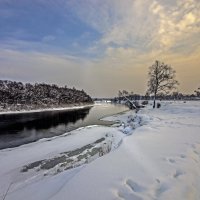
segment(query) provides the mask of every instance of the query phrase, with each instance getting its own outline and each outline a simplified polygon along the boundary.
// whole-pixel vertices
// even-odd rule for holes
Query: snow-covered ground
[[[37,109],[27,110],[13,111],[7,110],[9,111],[0,111],[0,115],[12,114],[33,113],[45,112],[58,111],[71,111],[78,110],[91,107],[94,105],[92,104],[81,104],[83,105],[71,106],[73,105],[66,107],[57,107],[51,108]]]
[[[200,102],[163,102],[161,109],[153,109],[149,106],[141,110],[136,114],[132,111],[106,118],[106,120],[114,120],[120,122],[112,127],[93,126],[79,129],[58,137],[47,139],[43,139],[37,142],[10,149],[0,150],[0,196],[3,200],[7,190],[6,200],[25,200],[29,199],[46,200],[103,200],[115,200],[119,199],[130,200],[146,200],[150,199],[167,200],[200,200],[200,124]]]

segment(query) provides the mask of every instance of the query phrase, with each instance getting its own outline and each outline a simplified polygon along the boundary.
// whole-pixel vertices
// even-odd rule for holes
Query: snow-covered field
[[[8,200],[83,200],[115,200],[119,199],[130,200],[146,200],[150,199],[167,200],[200,200],[200,102],[163,102],[161,109],[153,109],[149,106],[141,110],[136,114],[132,111],[106,118],[108,120],[115,120],[119,123],[112,127],[93,126],[79,129],[58,137],[47,139],[43,139],[37,142],[10,149],[0,150],[0,198]]]

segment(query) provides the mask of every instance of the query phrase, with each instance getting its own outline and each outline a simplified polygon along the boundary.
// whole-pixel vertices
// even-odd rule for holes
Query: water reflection
[[[0,115],[0,149],[17,146],[28,143],[36,141],[42,138],[47,138],[59,135],[75,129],[83,126],[94,125],[94,124],[101,125],[107,125],[112,124],[112,122],[100,121],[99,119],[107,115],[111,115],[117,113],[127,110],[127,108],[121,105],[103,104],[105,105],[95,105],[94,107],[86,108],[80,110],[72,111],[58,111],[34,113],[30,113],[14,115]]]
[[[73,130],[72,125],[79,121],[83,121],[88,114],[89,114],[90,108],[86,108],[78,111],[72,111],[68,112],[64,111],[45,112],[37,113],[30,113],[15,115],[17,114],[11,115],[0,115],[0,149],[17,146],[23,144],[35,141],[42,138],[46,137],[50,137],[54,136],[59,135],[71,129]],[[67,126],[70,125],[71,123],[71,126]]]
[[[55,127],[60,124],[66,125],[69,123],[74,123],[78,120],[84,120],[84,119],[89,112],[90,108],[86,108],[88,109],[84,109],[77,111],[72,111],[68,112],[64,111],[44,112],[38,113],[29,113],[17,115],[0,115],[0,130],[4,132],[5,133],[10,133],[8,134],[14,133],[15,135],[16,131],[21,131],[25,129],[30,130],[34,128],[35,130],[48,129],[52,127]]]

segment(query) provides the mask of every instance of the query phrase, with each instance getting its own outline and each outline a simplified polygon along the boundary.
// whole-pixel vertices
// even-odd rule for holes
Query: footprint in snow
[[[199,157],[197,158],[200,158],[200,154],[199,149],[200,149],[198,143],[194,144],[189,145],[192,147],[192,152],[197,156]],[[194,160],[197,162],[198,162],[196,159]]]
[[[176,163],[176,160],[172,158],[168,158],[170,159],[167,159],[169,163],[173,164]]]
[[[143,192],[147,189],[146,188],[131,180],[132,179],[127,179],[126,181],[126,185],[134,192]]]
[[[176,171],[173,175],[174,178],[178,178],[180,176],[184,175],[186,173],[179,169],[176,169]]]
[[[185,159],[186,157],[186,155],[182,154],[181,153],[180,158]]]
[[[129,200],[143,200],[143,198],[139,195],[142,195],[140,194],[146,191],[146,188],[143,186],[137,183],[130,179],[126,179],[122,187],[117,191],[117,195],[120,199]]]
[[[133,193],[125,192],[120,190],[119,192],[118,190],[118,196],[120,199],[129,200],[142,200],[144,199],[140,197]]]
[[[168,157],[170,158],[164,157],[163,159],[164,161],[169,163],[170,164],[175,164],[176,163],[176,159],[174,158],[172,158]]]
[[[170,187],[167,183],[163,182],[165,183],[159,182],[157,188],[155,190],[155,195],[156,199],[160,197],[163,193],[170,189]]]

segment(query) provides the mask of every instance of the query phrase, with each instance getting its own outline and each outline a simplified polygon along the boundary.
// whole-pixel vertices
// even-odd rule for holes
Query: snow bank
[[[75,106],[63,107],[47,108],[43,109],[29,110],[13,111],[0,111],[0,115],[13,114],[19,114],[32,113],[45,112],[60,111],[71,111],[78,110],[91,107],[94,105],[92,104],[87,104],[85,105]]]
[[[19,200],[32,199],[42,200],[46,199],[55,200],[60,199],[75,200],[100,200],[104,199],[109,200],[117,199],[132,200],[152,200],[156,199],[163,200],[175,199],[177,200],[200,199],[200,173],[200,102],[163,102],[160,109],[145,108],[135,115],[131,111],[105,119],[118,121],[118,125],[114,127],[103,127],[97,126],[73,131],[71,136],[56,137],[52,141],[44,140],[12,149],[0,150],[0,192],[1,198],[11,183],[11,186],[5,200],[21,199]],[[87,164],[57,173],[44,176],[44,171],[36,171],[33,169],[23,173],[19,171],[23,166],[36,160],[51,158],[65,151],[71,151],[86,145],[91,144],[103,137],[108,139],[105,140],[112,142],[112,148],[115,150]],[[100,144],[105,145],[104,141]],[[125,137],[127,133],[129,137]],[[116,148],[120,143],[120,147]]]

